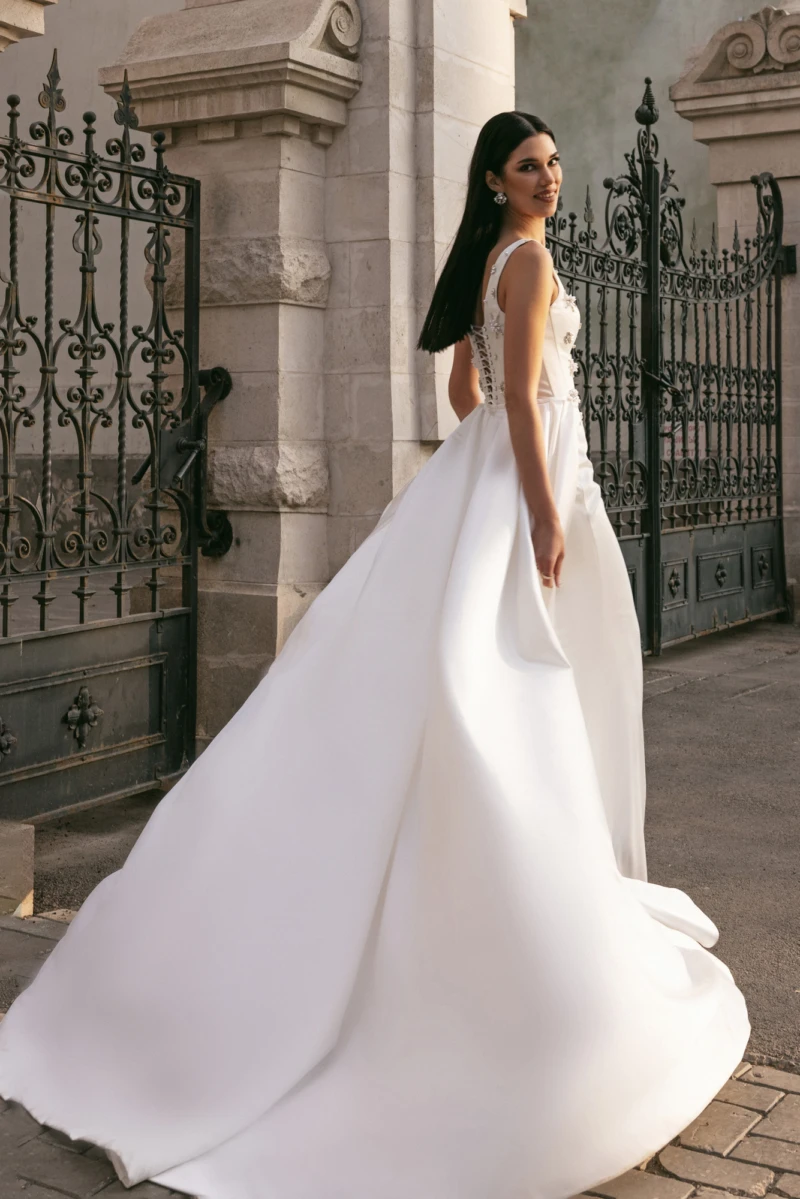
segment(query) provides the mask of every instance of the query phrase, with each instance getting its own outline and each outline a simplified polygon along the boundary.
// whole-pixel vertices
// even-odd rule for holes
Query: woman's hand
[[[542,586],[549,587],[559,584],[565,549],[564,536],[559,517],[555,515],[538,521],[534,516],[534,524],[532,532],[532,539],[537,568],[542,576]]]

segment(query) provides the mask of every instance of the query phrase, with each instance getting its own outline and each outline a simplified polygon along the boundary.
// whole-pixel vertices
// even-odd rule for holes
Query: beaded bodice
[[[555,400],[579,404],[579,396],[573,378],[579,367],[572,357],[572,351],[581,323],[576,298],[568,294],[554,268],[559,294],[551,304],[544,337],[542,366],[537,397],[540,402]],[[503,410],[505,406],[504,355],[503,349],[505,317],[496,299],[500,277],[511,253],[528,239],[519,239],[501,252],[491,269],[488,288],[483,305],[484,325],[471,325],[469,336],[472,348],[472,362],[479,371],[481,388],[486,409]]]

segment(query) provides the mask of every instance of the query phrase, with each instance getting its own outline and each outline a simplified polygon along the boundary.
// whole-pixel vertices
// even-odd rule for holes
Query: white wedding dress
[[[589,461],[569,351],[581,320],[562,284],[549,316],[539,399],[553,487],[567,542],[561,588],[541,587],[503,400],[503,317],[496,300],[497,280],[517,241],[498,257],[485,302],[485,323],[470,334],[485,397],[388,508],[371,534],[307,611],[261,684],[154,813],[123,869],[99,883],[36,978],[0,1024],[0,1095],[20,1101],[42,1122],[105,1147],[126,1185],[148,1178],[205,1199],[562,1199],[630,1168],[674,1137],[710,1101],[740,1060],[750,1033],[744,1001],[725,965],[707,951],[718,930],[683,892],[645,882],[641,647],[628,576]]]

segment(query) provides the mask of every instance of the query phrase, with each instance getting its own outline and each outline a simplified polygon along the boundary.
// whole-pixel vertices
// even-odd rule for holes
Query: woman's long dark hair
[[[442,350],[464,337],[472,325],[488,255],[498,239],[503,219],[503,209],[494,200],[495,193],[486,183],[487,170],[500,177],[512,152],[527,138],[544,132],[555,140],[552,129],[536,115],[514,110],[496,114],[487,121],[480,131],[470,162],[465,208],[453,245],[435,288],[430,306],[416,348],[434,353]]]

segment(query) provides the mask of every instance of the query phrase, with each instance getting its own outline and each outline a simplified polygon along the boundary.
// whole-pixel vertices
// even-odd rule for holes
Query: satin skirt
[[[580,412],[570,401],[542,402],[550,475],[567,538],[561,588],[541,587],[505,413],[480,407],[466,418],[383,514],[375,529],[309,608],[260,685],[153,814],[123,868],[97,886],[46,963],[0,1024],[0,1094],[23,1103],[39,1120],[105,1148],[126,1186],[147,1179],[209,1199],[563,1199],[630,1168],[673,1138],[713,1097],[740,1060],[750,1033],[744,1000],[725,964],[709,952],[718,930],[684,892],[647,883],[643,835],[645,789],[639,632],[626,568],[593,477]]]

